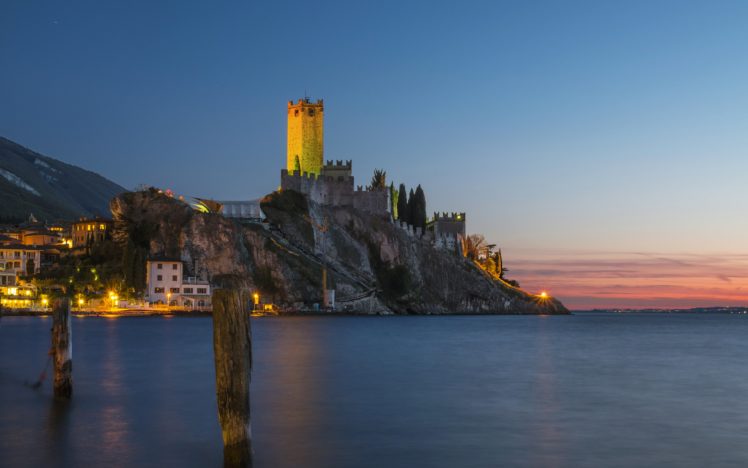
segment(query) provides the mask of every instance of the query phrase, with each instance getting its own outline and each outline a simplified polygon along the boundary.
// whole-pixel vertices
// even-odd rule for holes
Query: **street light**
[[[168,292],[167,295],[167,308],[170,308],[171,303],[170,299],[172,294],[170,293],[172,292]]]
[[[111,291],[109,295],[109,298],[111,302],[111,307],[114,308],[116,303],[118,299],[118,295],[113,291]]]

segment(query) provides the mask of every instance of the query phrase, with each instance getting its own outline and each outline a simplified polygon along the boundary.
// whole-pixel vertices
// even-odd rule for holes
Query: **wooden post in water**
[[[54,364],[54,393],[55,397],[68,399],[72,397],[72,346],[70,322],[70,301],[67,297],[56,301],[53,310],[52,349]]]
[[[244,295],[237,289],[215,289],[212,296],[214,353],[216,376],[216,390],[219,421],[221,426],[224,446],[224,467],[251,467],[251,440],[249,394],[251,367],[251,334],[249,316]]]

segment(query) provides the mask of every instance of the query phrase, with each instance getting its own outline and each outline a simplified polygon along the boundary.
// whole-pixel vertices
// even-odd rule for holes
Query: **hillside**
[[[178,256],[185,262],[185,275],[205,277],[220,285],[224,277],[238,278],[243,285],[287,309],[300,309],[321,302],[321,274],[323,262],[327,264],[329,285],[336,289],[337,308],[353,312],[410,314],[476,313],[489,314],[540,314],[569,313],[561,303],[551,298],[541,298],[487,277],[470,261],[451,252],[434,248],[429,242],[410,237],[385,217],[368,214],[346,207],[333,208],[317,205],[296,192],[288,190],[271,194],[263,199],[262,207],[268,219],[267,223],[240,223],[217,214],[198,213],[183,203],[154,191],[124,193],[112,200],[111,207],[115,223],[115,240],[136,250],[132,256],[143,259],[150,255]],[[315,227],[323,224],[328,227],[323,231]]]
[[[74,219],[80,216],[109,216],[108,202],[115,196],[126,190],[122,187],[97,174],[37,153],[7,139],[0,137],[0,214],[0,222],[24,221],[32,212],[38,220]]]

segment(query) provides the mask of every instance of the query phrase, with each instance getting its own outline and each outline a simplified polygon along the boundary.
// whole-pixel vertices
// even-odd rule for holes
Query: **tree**
[[[298,172],[301,173],[301,168],[300,161],[298,155],[295,155],[294,166],[294,172]]]
[[[499,276],[502,280],[504,276],[504,272],[507,270],[503,267],[503,260],[501,250],[500,248],[499,250],[495,255],[495,260],[496,272]]]
[[[486,271],[487,271],[492,275],[496,275],[495,270],[496,266],[495,261],[493,256],[486,258],[486,260],[484,266]]]
[[[389,188],[390,194],[390,211],[392,215],[393,219],[398,219],[398,207],[399,191],[395,190],[394,183],[391,183]]]
[[[407,204],[407,223],[413,225],[414,223],[414,218],[415,196],[412,187],[409,192]]]
[[[371,189],[375,190],[382,189],[386,189],[386,171],[379,169],[375,169],[371,181]]]
[[[425,230],[427,218],[426,211],[426,201],[424,192],[419,184],[415,192],[414,197],[412,216],[412,224],[416,227],[420,227]]]
[[[407,197],[407,193],[406,188],[404,184],[400,184],[397,202],[397,207],[398,219],[408,223]]]
[[[483,235],[477,234],[470,234],[465,240],[463,246],[463,255],[468,258],[472,260],[477,260],[480,253],[485,247],[485,239]]]

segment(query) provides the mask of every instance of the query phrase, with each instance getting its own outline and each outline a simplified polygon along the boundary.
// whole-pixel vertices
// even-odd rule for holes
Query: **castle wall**
[[[321,174],[323,163],[324,106],[322,100],[313,103],[306,99],[299,99],[295,105],[291,100],[288,104],[287,143],[287,169],[291,174],[296,168],[296,157],[299,161],[300,171],[317,175]]]
[[[353,207],[356,209],[367,212],[377,214],[386,214],[389,210],[389,189],[364,190],[359,186],[353,194]]]
[[[293,190],[301,193],[305,195],[311,200],[319,204],[335,206],[352,206],[353,178],[339,180],[335,180],[331,177],[321,176],[318,177],[314,174],[296,172],[292,174],[285,170],[281,170],[281,189],[286,190]]]

